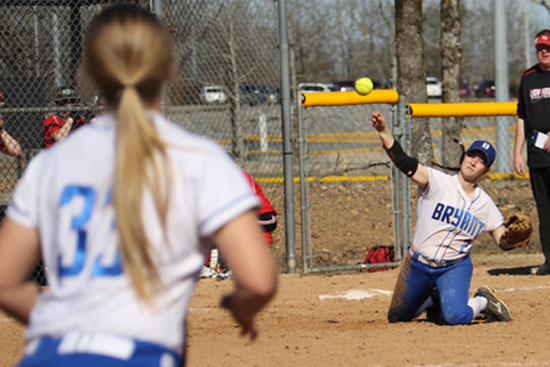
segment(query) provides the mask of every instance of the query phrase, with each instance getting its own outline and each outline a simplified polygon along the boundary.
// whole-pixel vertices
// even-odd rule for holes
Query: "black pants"
[[[542,251],[545,257],[547,265],[550,265],[550,167],[544,167],[546,168],[530,169],[529,168],[531,185],[538,213],[539,221],[540,240],[542,245]]]

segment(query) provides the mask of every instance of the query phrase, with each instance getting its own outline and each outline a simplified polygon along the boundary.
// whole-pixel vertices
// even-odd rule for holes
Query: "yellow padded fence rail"
[[[467,102],[463,103],[415,103],[407,104],[406,109],[407,117],[453,117],[476,116],[513,116],[517,114],[517,102]]]
[[[361,95],[354,91],[338,92],[325,92],[301,93],[302,98],[301,103],[302,107],[331,106],[337,106],[380,103],[389,104],[394,104],[398,102],[399,98],[397,91],[389,89],[377,89],[366,95]]]

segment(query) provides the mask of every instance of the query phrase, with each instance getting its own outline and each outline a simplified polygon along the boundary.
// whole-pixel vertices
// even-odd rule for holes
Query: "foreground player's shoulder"
[[[49,149],[44,149],[34,156],[31,159],[25,168],[23,175],[21,179],[25,178],[30,179],[38,179],[48,173],[52,169],[48,169],[48,163],[49,158],[52,154],[52,148],[47,148]]]

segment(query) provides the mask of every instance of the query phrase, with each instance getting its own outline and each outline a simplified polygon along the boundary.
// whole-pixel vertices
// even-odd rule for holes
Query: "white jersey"
[[[412,248],[425,258],[439,262],[456,260],[466,257],[470,252],[473,240],[483,232],[491,232],[503,224],[503,217],[491,198],[487,193],[477,186],[473,197],[468,196],[461,186],[457,175],[450,175],[428,167],[429,173],[429,184],[425,190],[419,189],[417,207],[417,218]]]
[[[180,352],[184,337],[183,327],[190,299],[209,246],[206,238],[227,223],[246,211],[258,207],[259,201],[252,192],[240,169],[219,146],[169,123],[159,113],[151,113],[157,131],[167,144],[167,150],[172,170],[172,185],[165,238],[150,192],[146,191],[143,196],[141,216],[152,247],[163,286],[155,296],[151,307],[146,306],[137,296],[128,277],[123,274],[117,244],[111,195],[114,171],[116,121],[113,115],[100,116],[92,123],[74,132],[67,138],[33,158],[19,183],[7,213],[9,218],[23,226],[37,230],[44,262],[47,267],[49,289],[41,294],[31,315],[27,339],[45,335],[60,336],[72,331],[92,332],[121,335],[163,345]]]

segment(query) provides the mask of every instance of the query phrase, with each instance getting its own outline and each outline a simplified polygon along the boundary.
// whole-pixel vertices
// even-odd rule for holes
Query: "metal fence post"
[[[402,211],[401,196],[402,186],[401,182],[403,178],[396,166],[390,163],[391,167],[390,172],[390,176],[392,191],[392,205],[393,223],[392,223],[396,255],[396,261],[402,258],[402,228],[401,221]],[[392,124],[391,128],[394,135],[395,139],[399,139],[402,133],[401,121],[399,118],[399,112],[392,108],[391,119]]]
[[[494,42],[495,68],[495,101],[500,102],[509,102],[509,97],[508,61],[507,52],[507,34],[506,17],[503,0],[494,0],[494,27],[495,31]],[[497,154],[496,167],[497,172],[502,173],[511,171],[511,145],[509,141],[510,137],[510,117],[506,116],[496,116],[496,150]]]
[[[411,231],[410,224],[410,181],[402,173],[403,182],[402,189],[402,221],[403,225],[402,228],[403,232],[402,237],[403,242],[402,249],[406,250],[410,242],[410,235]],[[401,137],[401,144],[405,151],[409,153],[410,131],[410,126],[409,119],[406,118],[406,99],[404,96],[400,96],[398,104],[398,118],[401,122],[403,135]]]
[[[162,19],[163,17],[162,0],[151,0],[150,5],[151,8],[155,14],[159,19]]]
[[[309,212],[307,188],[308,183],[306,179],[306,171],[305,167],[306,161],[306,142],[303,123],[303,111],[301,105],[297,103],[298,109],[297,113],[298,121],[298,134],[297,138],[298,146],[298,159],[299,177],[300,199],[301,230],[302,254],[303,272],[307,273],[309,268],[308,259],[309,239],[308,235],[309,231]],[[295,99],[299,102],[300,94],[298,94]]]
[[[285,225],[287,260],[288,273],[296,273],[296,266],[295,233],[294,201],[293,149],[291,138],[292,130],[290,102],[290,78],[289,55],[289,49],[287,27],[287,17],[286,0],[278,0],[278,7],[279,34],[280,66],[281,101],[283,144],[283,158],[284,180],[285,202]]]

